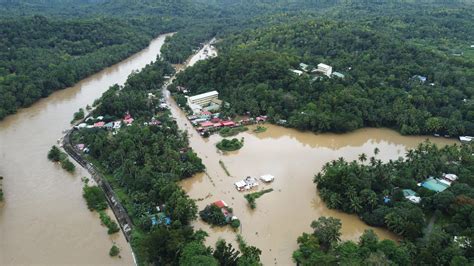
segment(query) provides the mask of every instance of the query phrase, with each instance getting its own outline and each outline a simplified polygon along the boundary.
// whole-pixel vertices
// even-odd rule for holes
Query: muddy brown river
[[[428,138],[439,145],[454,144],[456,140],[441,138],[403,136],[393,130],[369,128],[346,134],[317,134],[266,124],[267,131],[262,133],[253,133],[252,126],[249,131],[239,134],[236,138],[244,138],[245,143],[243,148],[234,152],[221,152],[214,145],[223,138],[216,134],[207,139],[202,139],[191,126],[185,115],[168,95],[172,113],[181,129],[189,131],[191,146],[203,160],[206,167],[206,172],[180,182],[191,198],[197,200],[199,211],[214,201],[223,200],[232,208],[241,221],[241,228],[235,231],[229,227],[211,227],[199,219],[193,223],[196,229],[202,229],[208,232],[207,244],[213,246],[218,239],[223,238],[237,247],[236,236],[239,232],[249,244],[256,246],[262,250],[261,258],[264,265],[292,265],[291,254],[297,247],[296,238],[303,233],[311,231],[310,222],[321,216],[332,216],[340,219],[342,223],[342,240],[357,240],[365,229],[372,228],[381,239],[391,239],[398,240],[397,236],[384,229],[369,227],[356,216],[328,209],[317,195],[315,185],[312,181],[313,177],[326,162],[343,157],[347,160],[357,160],[359,154],[364,153],[374,157],[374,148],[381,149],[376,158],[386,161],[403,156],[408,149],[413,148]],[[250,209],[244,197],[245,192],[239,192],[234,188],[234,183],[248,176],[258,177],[265,174],[275,175],[275,182],[268,184],[262,184],[251,192],[273,187],[274,191],[264,195],[256,200],[257,206],[255,210]],[[231,176],[227,175],[218,161],[223,162]]]
[[[222,138],[215,134],[207,140],[201,139],[196,133],[192,133],[191,145],[203,160],[207,168],[207,174],[199,174],[180,183],[191,197],[198,200],[199,211],[207,205],[221,199],[233,208],[235,214],[241,220],[242,228],[238,230],[249,244],[259,247],[262,251],[262,262],[266,265],[276,264],[281,265],[292,265],[291,254],[297,248],[296,239],[302,232],[311,232],[310,223],[321,216],[332,216],[342,220],[342,239],[347,240],[356,240],[368,227],[356,216],[328,209],[317,194],[315,185],[312,181],[314,174],[318,172],[326,162],[342,157],[348,160],[356,160],[361,153],[365,153],[369,156],[374,156],[374,150],[377,146],[381,151],[376,157],[385,161],[403,156],[406,150],[414,147],[426,137],[405,137],[392,130],[384,129],[363,129],[352,133],[340,135],[330,134],[317,135],[272,125],[264,125],[268,128],[266,132],[257,134],[250,131],[239,134],[238,138],[244,138],[244,147],[239,151],[223,153],[216,149],[215,144]],[[265,174],[275,175],[275,181],[267,185],[261,184],[255,191],[273,187],[273,192],[268,193],[256,200],[257,206],[254,210],[249,208],[243,192],[238,192],[234,187],[233,183],[248,176],[258,177]],[[212,246],[220,237],[235,244],[236,233],[229,227],[224,228],[212,227],[199,220],[194,223],[196,228],[210,232],[207,242]],[[379,228],[373,228],[381,239],[397,239],[396,235]],[[436,138],[431,141],[441,144],[450,144],[456,141]],[[224,163],[231,176],[227,176],[219,163],[219,159]]]
[[[73,114],[80,108],[90,104],[112,85],[116,83],[123,84],[132,70],[138,70],[157,58],[166,36],[162,35],[152,41],[147,48],[125,60],[81,81],[73,87],[56,92],[28,108],[22,109],[0,122],[0,176],[5,176],[4,183],[5,201],[0,207],[0,265],[24,265],[28,264],[49,265],[134,265],[129,245],[121,233],[108,237],[106,227],[101,226],[98,216],[88,210],[82,196],[82,186],[80,178],[89,174],[78,166],[74,175],[69,174],[58,166],[48,161],[46,157],[47,151],[62,135],[62,131],[68,128]],[[121,249],[121,259],[109,257],[108,252],[114,241]]]
[[[152,41],[149,47],[126,60],[102,71],[80,82],[74,87],[59,91],[29,107],[24,109],[0,122],[0,175],[5,177],[4,183],[5,201],[0,207],[0,265],[38,264],[43,265],[133,265],[131,251],[122,234],[108,236],[97,215],[88,210],[82,196],[82,186],[80,178],[89,174],[78,166],[75,174],[71,175],[46,159],[47,150],[62,136],[62,130],[67,128],[74,112],[95,100],[110,86],[116,83],[123,84],[131,71],[140,69],[156,57],[165,39],[164,35]],[[261,248],[263,264],[292,265],[291,254],[296,247],[296,237],[305,231],[310,231],[309,223],[323,215],[341,218],[343,225],[343,239],[356,239],[367,227],[357,217],[327,209],[317,195],[312,179],[313,175],[320,170],[324,163],[342,156],[348,159],[355,159],[362,151],[372,156],[375,146],[381,151],[377,157],[386,160],[403,156],[405,151],[423,141],[426,137],[404,137],[393,131],[385,129],[365,129],[343,135],[325,134],[317,135],[270,125],[265,133],[244,132],[237,137],[245,137],[245,145],[241,150],[225,154],[217,151],[214,144],[221,139],[216,135],[204,140],[191,128],[184,115],[170,99],[173,114],[181,128],[189,131],[191,145],[207,166],[207,174],[200,174],[181,183],[191,197],[198,200],[199,209],[218,199],[225,200],[233,209],[242,222],[241,233],[248,243]],[[248,175],[257,176],[270,173],[276,177],[274,183],[259,186],[275,190],[259,198],[255,210],[249,209],[242,193],[234,190],[233,183]],[[229,228],[212,228],[198,220],[193,225],[209,232],[208,244],[213,245],[218,238],[224,238],[235,243],[236,233]],[[114,241],[121,249],[121,259],[111,259],[107,253]],[[385,230],[375,229],[380,238],[396,238]],[[455,143],[454,140],[435,138],[434,142],[441,144]],[[227,176],[219,164],[219,160],[223,161],[232,176]],[[199,54],[188,62],[192,64],[204,56]]]

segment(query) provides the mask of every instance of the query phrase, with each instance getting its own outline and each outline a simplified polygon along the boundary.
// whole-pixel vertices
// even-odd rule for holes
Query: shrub
[[[233,138],[232,140],[224,139],[222,140],[218,143],[216,145],[218,149],[226,151],[234,151],[239,149],[243,147],[243,139],[239,141],[237,138]]]
[[[236,228],[240,227],[240,223],[241,224],[239,219],[235,219],[231,221],[231,224],[232,228]]]
[[[84,118],[85,114],[85,113],[83,108],[80,108],[77,113],[76,111],[73,116],[73,121],[72,119],[71,123],[77,120],[82,119]]]
[[[113,234],[119,231],[120,230],[116,222],[111,219],[104,211],[100,211],[99,213],[102,224],[106,226],[108,229],[108,234]]]
[[[71,172],[71,173],[75,171],[75,165],[68,159],[66,158],[62,160],[61,163],[62,168],[69,172]]]
[[[265,194],[273,191],[273,189],[268,189],[264,190],[248,194],[247,194],[244,196],[247,200],[249,204],[252,209],[256,208],[256,204],[255,200]]]
[[[95,186],[89,186],[85,185],[83,188],[83,196],[87,203],[88,208],[92,211],[92,210],[101,211],[106,209],[107,208],[107,204],[105,196],[103,192],[99,187]]]
[[[111,248],[109,252],[109,254],[111,257],[115,257],[116,256],[120,253],[120,249],[114,244]]]
[[[51,149],[48,153],[48,159],[54,162],[58,162],[62,160],[63,158],[63,154],[57,146],[53,145]]]

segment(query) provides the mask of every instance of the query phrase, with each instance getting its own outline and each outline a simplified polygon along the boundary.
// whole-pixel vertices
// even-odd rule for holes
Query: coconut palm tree
[[[361,163],[365,162],[367,159],[367,155],[364,153],[363,153],[359,155],[359,158],[358,158]]]

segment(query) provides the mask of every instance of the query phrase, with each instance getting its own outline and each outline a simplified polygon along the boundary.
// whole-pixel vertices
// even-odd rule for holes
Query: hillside
[[[413,28],[400,30],[386,16],[377,23],[361,21],[356,22],[318,20],[310,19],[282,25],[251,30],[224,39],[219,47],[221,52],[219,57],[199,64],[178,76],[177,84],[188,87],[193,94],[217,88],[224,100],[231,102],[232,107],[228,112],[234,115],[249,112],[255,115],[268,114],[276,121],[283,118],[292,127],[320,132],[344,132],[367,126],[395,128],[404,134],[434,134],[453,135],[474,134],[474,107],[472,100],[474,92],[474,60],[465,56],[457,56],[419,43],[427,43],[436,38],[454,39],[468,47],[468,41],[444,34],[442,30],[425,38],[421,28],[419,33]],[[332,66],[334,70],[343,73],[344,78],[322,78],[317,80],[311,75],[296,76],[288,69],[298,69],[300,62],[316,67],[321,62]],[[472,24],[472,20],[465,18],[458,23]],[[429,17],[419,17],[418,21],[424,21]],[[426,76],[426,82],[420,79]]]

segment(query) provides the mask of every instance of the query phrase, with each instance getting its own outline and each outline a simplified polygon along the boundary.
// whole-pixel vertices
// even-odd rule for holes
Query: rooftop
[[[189,99],[190,100],[192,101],[195,100],[207,97],[214,96],[218,96],[218,92],[214,90],[214,91],[207,92],[202,94],[199,94],[194,96],[190,96]]]
[[[443,183],[436,179],[432,177],[421,183],[421,186],[427,189],[437,192],[441,192],[445,190],[450,186],[448,185]]]

